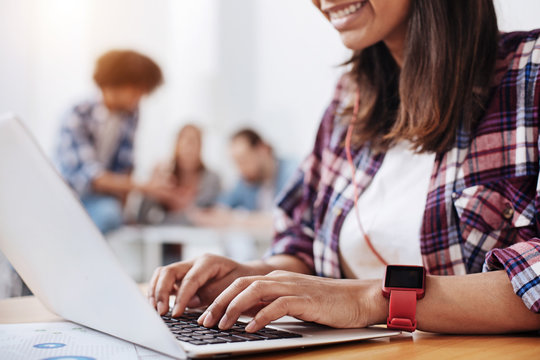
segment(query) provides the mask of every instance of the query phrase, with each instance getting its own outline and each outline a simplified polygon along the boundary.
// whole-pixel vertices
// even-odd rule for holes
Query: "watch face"
[[[386,288],[399,288],[422,289],[424,288],[424,268],[419,266],[403,266],[389,265],[386,270],[385,285]]]

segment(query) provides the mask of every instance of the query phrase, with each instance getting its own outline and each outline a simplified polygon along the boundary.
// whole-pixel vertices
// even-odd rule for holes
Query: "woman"
[[[153,223],[166,222],[171,223],[186,222],[185,211],[191,207],[208,207],[215,203],[221,189],[219,177],[213,172],[207,169],[203,163],[201,155],[202,139],[202,132],[196,125],[188,124],[179,131],[175,144],[173,160],[170,166],[158,166],[155,170],[150,183],[167,190],[162,191],[157,203],[148,201],[144,201],[141,207],[140,216],[140,221]]]
[[[386,322],[390,306],[381,291],[382,262],[414,264],[421,261],[427,271],[425,298],[417,301],[416,318],[420,330],[448,333],[500,333],[540,329],[540,223],[540,198],[537,194],[540,87],[540,32],[499,34],[492,0],[364,0],[357,2],[338,0],[313,1],[339,32],[344,45],[354,50],[349,73],[339,81],[334,99],[322,120],[313,151],[301,166],[295,182],[279,203],[280,214],[276,222],[277,234],[267,259],[243,265],[210,256],[157,269],[150,283],[149,299],[161,314],[166,313],[169,293],[178,294],[172,315],[179,315],[185,307],[211,304],[198,321],[206,326],[230,327],[241,313],[251,310],[255,316],[246,329],[254,332],[283,314],[336,327],[359,327]],[[377,271],[368,274],[364,265],[380,258]],[[358,196],[358,220],[355,214],[355,192]],[[346,157],[350,149],[352,168]],[[365,239],[371,238],[373,252]]]

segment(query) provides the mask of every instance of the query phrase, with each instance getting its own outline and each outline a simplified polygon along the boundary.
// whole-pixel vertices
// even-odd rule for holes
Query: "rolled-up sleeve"
[[[316,205],[320,195],[324,196],[324,188],[329,187],[321,183],[321,173],[323,158],[323,152],[330,151],[335,125],[339,118],[335,115],[341,113],[347,97],[350,92],[351,80],[346,74],[339,79],[332,101],[326,110],[317,133],[314,146],[311,152],[300,165],[293,177],[288,181],[288,185],[280,194],[274,216],[275,236],[271,247],[266,256],[285,254],[292,255],[300,259],[308,266],[312,273],[316,273],[315,264],[314,245],[320,221],[322,216],[321,211]]]
[[[92,181],[104,171],[103,165],[96,160],[95,150],[90,138],[90,135],[84,125],[84,118],[75,111],[72,111],[63,121],[55,155],[55,163],[61,174],[71,187],[82,197],[91,190]]]
[[[281,192],[274,215],[274,225],[276,233],[271,247],[267,256],[286,254],[295,256],[301,260],[315,273],[313,246],[315,234],[315,227],[314,206],[317,196],[320,183],[320,173],[322,152],[332,131],[333,117],[330,113],[335,110],[335,103],[328,108],[319,128],[313,150],[302,163],[285,189]]]
[[[506,248],[494,249],[487,253],[483,271],[502,270],[506,271],[516,295],[520,296],[527,308],[536,313],[540,313],[540,238],[533,238],[526,242],[520,242]],[[537,234],[540,233],[540,178],[536,184],[535,209],[535,214]],[[540,142],[539,140],[538,153],[540,157]],[[540,118],[540,111],[538,115]]]
[[[526,242],[517,243],[507,248],[499,249],[494,249],[487,254],[484,266],[484,271],[499,270],[505,270],[509,277],[515,293],[520,296],[527,307],[532,311],[540,314],[540,239],[536,238]]]
[[[276,233],[271,248],[266,257],[275,255],[286,254],[295,256],[304,262],[314,274],[313,244],[314,232],[312,211],[309,205],[309,200],[304,197],[304,182],[305,174],[301,167],[295,175],[290,186],[282,195],[274,214],[274,225]]]

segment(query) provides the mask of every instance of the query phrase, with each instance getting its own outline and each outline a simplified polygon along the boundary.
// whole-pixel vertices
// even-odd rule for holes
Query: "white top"
[[[98,121],[98,135],[95,140],[96,159],[105,167],[110,166],[114,156],[119,146],[118,142],[121,134],[122,118],[119,114],[108,110],[105,105],[95,107],[93,115]]]
[[[363,227],[369,236],[374,247],[389,264],[422,265],[420,249],[420,233],[427,196],[430,178],[436,154],[415,154],[410,149],[410,142],[401,142],[389,150],[386,154],[380,168],[365,191],[361,194],[358,203],[360,218]],[[384,277],[384,266],[375,256],[369,248],[360,232],[357,219],[353,208],[346,217],[340,233],[339,246],[340,261],[344,275],[348,278],[370,279]]]

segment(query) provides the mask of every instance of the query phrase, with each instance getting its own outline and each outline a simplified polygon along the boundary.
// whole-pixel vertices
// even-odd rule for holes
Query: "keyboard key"
[[[249,334],[245,333],[247,334],[242,334],[232,335],[234,336],[249,341],[264,340],[264,338],[260,336],[253,334]]]
[[[211,335],[193,335],[192,338],[194,339],[201,340],[205,340],[212,339],[215,337]]]
[[[177,339],[181,341],[188,342],[192,340],[190,337],[182,336],[176,336],[176,340]]]
[[[227,342],[243,342],[246,340],[233,336],[221,336],[216,339],[221,339],[226,341]]]
[[[209,339],[204,341],[208,344],[212,344],[227,343],[227,341],[222,339],[216,338],[212,338],[214,339]]]
[[[245,328],[246,324],[240,323],[234,324],[230,330],[221,330],[217,327],[211,328],[207,328],[198,324],[197,320],[200,314],[196,313],[186,313],[177,318],[171,318],[170,313],[166,316],[162,317],[165,323],[178,340],[188,342],[195,345],[216,344],[221,343],[268,340],[284,338],[292,338],[301,337],[301,335],[270,328],[264,328],[255,333],[246,333]]]
[[[190,344],[197,345],[203,345],[207,344],[203,341],[197,340],[188,340],[190,341],[186,341],[189,342]]]
[[[214,332],[210,330],[197,330],[193,332],[196,334],[199,334],[204,335],[211,334]]]

